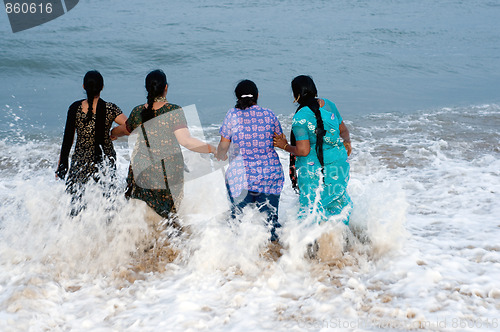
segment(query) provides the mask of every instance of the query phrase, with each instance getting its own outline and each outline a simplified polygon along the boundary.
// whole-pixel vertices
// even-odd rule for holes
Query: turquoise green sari
[[[304,140],[310,140],[310,152],[306,157],[296,157],[296,165],[298,181],[300,209],[299,213],[301,218],[314,214],[314,220],[319,223],[329,218],[340,214],[345,210],[345,217],[342,221],[348,226],[352,202],[347,192],[350,166],[347,160],[347,152],[339,135],[339,127],[342,119],[334,103],[324,98],[325,104],[320,110],[326,132],[323,145],[324,167],[323,172],[316,151],[316,131],[317,122],[314,114],[309,107],[304,107],[295,114],[292,124],[292,130],[297,141]]]

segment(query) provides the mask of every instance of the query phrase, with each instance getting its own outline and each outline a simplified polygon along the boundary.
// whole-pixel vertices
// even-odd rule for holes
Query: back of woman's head
[[[154,98],[162,95],[164,91],[167,84],[167,78],[165,74],[162,70],[157,69],[149,73],[146,77],[145,82],[145,86],[148,93],[148,100],[150,94]]]
[[[314,82],[310,76],[302,75],[296,77],[292,80],[291,84],[293,95],[296,101],[301,105],[306,105],[308,104],[317,97],[317,90]]]
[[[99,95],[102,90],[104,86],[104,82],[103,77],[97,70],[93,70],[87,72],[84,77],[83,82],[83,86],[87,94],[88,110],[85,120],[87,123],[92,118],[93,102],[95,97]]]
[[[102,90],[104,86],[104,82],[103,77],[98,71],[94,70],[90,71],[88,71],[85,75],[83,81],[84,89],[86,90],[87,94],[96,95]]]
[[[145,87],[148,93],[147,98],[148,107],[142,111],[142,117],[143,123],[150,119],[154,117],[153,110],[153,105],[155,98],[162,96],[164,92],[167,85],[167,78],[165,74],[162,70],[157,69],[151,72],[146,76],[145,83]]]
[[[257,104],[258,95],[258,91],[257,87],[255,83],[249,80],[241,80],[237,85],[235,89],[235,93],[237,100],[235,107],[236,108],[244,110],[256,104]]]

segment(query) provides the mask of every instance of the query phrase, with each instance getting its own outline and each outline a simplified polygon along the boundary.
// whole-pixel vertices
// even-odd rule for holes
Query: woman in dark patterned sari
[[[74,203],[79,200],[83,192],[84,185],[91,179],[97,181],[104,180],[101,175],[108,171],[106,178],[111,178],[114,171],[114,165],[116,154],[109,134],[113,121],[120,125],[125,123],[127,118],[115,104],[104,101],[99,97],[104,85],[103,76],[96,70],[85,73],[83,85],[87,95],[87,99],[76,101],[69,107],[58,167],[56,173],[57,178],[64,179],[68,173],[66,180],[67,191],[74,195]],[[71,166],[68,167],[69,154],[73,145],[75,131],[77,136],[74,152],[71,158]],[[76,214],[81,207],[77,207],[72,213]],[[101,167],[105,165],[110,167]]]
[[[202,153],[215,153],[215,147],[190,136],[183,110],[180,106],[169,103],[166,99],[168,87],[166,76],[161,70],[155,70],[148,74],[145,81],[146,89],[148,93],[147,104],[139,105],[133,109],[128,120],[124,125],[114,128],[111,134],[113,139],[124,135],[137,134],[137,138],[132,155],[127,182],[127,196],[141,200],[153,209],[163,218],[170,218],[176,212],[183,195],[184,173],[184,162],[180,145],[192,151]]]

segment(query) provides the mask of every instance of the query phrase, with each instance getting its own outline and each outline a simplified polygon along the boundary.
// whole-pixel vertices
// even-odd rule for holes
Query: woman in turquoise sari
[[[290,167],[290,175],[293,187],[299,191],[300,215],[303,218],[312,214],[315,221],[319,223],[337,215],[343,214],[342,221],[348,226],[352,203],[346,189],[348,184],[350,167],[347,159],[351,152],[349,132],[335,104],[327,99],[317,99],[317,90],[313,80],[308,76],[300,75],[292,81],[292,89],[295,100],[299,105],[293,118],[291,140],[290,145],[284,135],[275,136],[274,141],[275,146],[285,150],[291,154]]]

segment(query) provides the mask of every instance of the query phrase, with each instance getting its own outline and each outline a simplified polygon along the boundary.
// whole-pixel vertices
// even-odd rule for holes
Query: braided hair
[[[94,98],[103,90],[104,84],[103,76],[96,70],[93,70],[86,73],[83,80],[83,85],[87,95],[88,111],[86,116],[84,122],[88,123],[92,118],[92,114]]]
[[[149,73],[146,77],[145,82],[145,86],[148,93],[147,97],[147,101],[148,107],[141,111],[141,115],[143,123],[153,118],[154,117],[153,106],[155,98],[162,96],[164,91],[167,84],[167,78],[165,74],[162,70],[157,69]]]
[[[256,84],[252,81],[247,79],[239,82],[235,89],[235,93],[237,100],[235,108],[239,109],[244,110],[252,106],[257,104],[258,94],[258,90]]]
[[[317,90],[313,80],[310,76],[301,75],[294,78],[291,83],[293,94],[295,99],[299,105],[295,113],[304,107],[309,107],[314,114],[317,121],[317,124],[315,132],[316,136],[316,153],[321,166],[322,172],[324,167],[323,146],[324,136],[326,135],[326,131],[324,128],[324,123],[319,108],[319,102],[317,98]],[[290,176],[292,183],[292,187],[298,191],[297,182],[297,178],[295,166],[295,156],[291,155],[290,162]],[[291,145],[296,145],[296,139],[292,130],[291,135]]]

